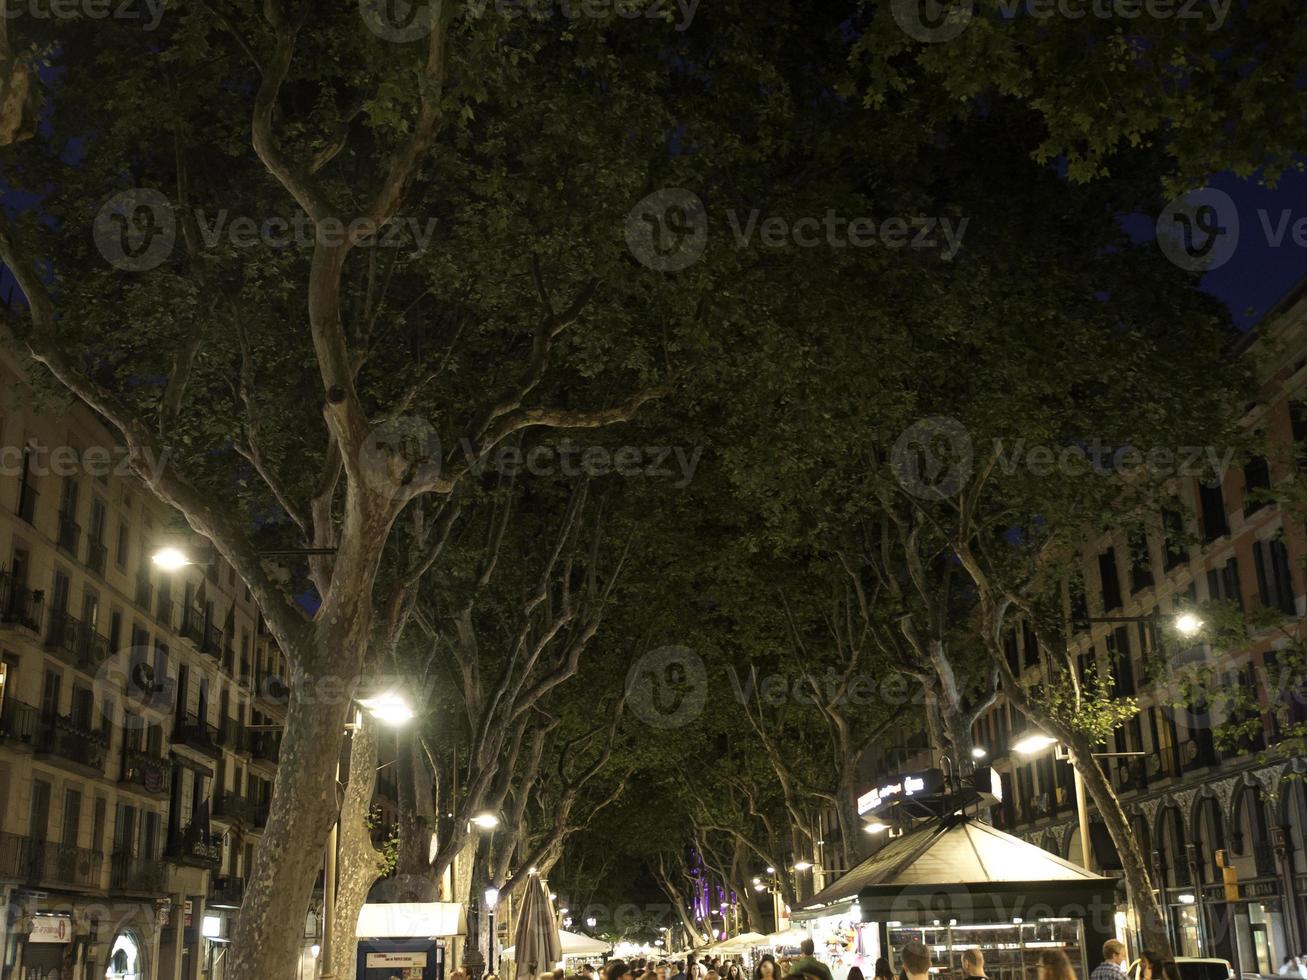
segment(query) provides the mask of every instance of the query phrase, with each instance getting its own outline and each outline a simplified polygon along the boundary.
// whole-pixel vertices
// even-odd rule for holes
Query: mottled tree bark
[[[366,723],[355,731],[351,742],[349,771],[341,805],[338,860],[338,886],[336,896],[334,934],[331,968],[337,980],[351,980],[355,975],[358,941],[355,934],[359,913],[373,885],[382,874],[384,857],[373,845],[368,819],[376,783],[378,736],[374,725]]]

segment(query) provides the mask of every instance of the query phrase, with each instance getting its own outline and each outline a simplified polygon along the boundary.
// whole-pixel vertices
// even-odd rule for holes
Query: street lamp
[[[793,869],[799,872],[810,870],[813,866],[812,862],[804,860],[794,862]]]
[[[338,884],[338,872],[337,865],[340,824],[338,816],[330,831],[324,861],[323,890],[323,932],[320,958],[323,965],[321,980],[330,980],[335,977],[332,962],[332,951],[334,935],[335,894]],[[401,695],[392,692],[378,697],[362,699],[358,701],[367,713],[379,722],[392,726],[401,725],[415,715]],[[348,735],[362,726],[363,713],[359,712],[353,725],[346,728]],[[339,785],[340,775],[339,760],[337,760],[335,786]]]
[[[1088,813],[1083,778],[1079,768],[1072,764],[1082,856],[1082,865],[1086,871],[1091,871],[1091,855]],[[1056,738],[1036,729],[1030,729],[1018,736],[1011,747],[1014,752],[1023,755],[1036,755],[1051,746],[1056,746],[1055,754],[1058,759],[1070,761],[1065,749]],[[1092,758],[1142,757],[1145,753],[1141,751],[1091,753]]]
[[[500,819],[498,815],[489,811],[483,811],[473,816],[470,821],[474,825],[481,829],[488,830],[492,830],[498,827],[500,823]]]
[[[494,968],[494,954],[496,942],[496,936],[494,919],[499,897],[499,889],[491,885],[485,890],[484,899],[488,913],[487,970],[493,974]]]
[[[152,564],[166,572],[174,572],[188,566],[213,565],[214,559],[203,561],[194,559],[181,548],[172,545],[158,547],[151,555]],[[262,558],[331,555],[336,553],[336,548],[302,548],[300,549],[281,549],[261,550],[254,552],[255,556]]]
[[[880,833],[889,829],[889,825],[882,822],[875,822],[864,825],[864,832],[869,833]]]
[[[978,746],[974,746],[971,750],[972,759],[979,760],[985,758],[988,752],[982,747]]]

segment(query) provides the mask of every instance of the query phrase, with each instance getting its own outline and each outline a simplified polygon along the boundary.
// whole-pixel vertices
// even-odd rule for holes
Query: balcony
[[[214,815],[220,818],[240,821],[248,826],[253,826],[257,815],[255,806],[241,794],[230,791],[225,791],[217,795],[214,801]]]
[[[58,517],[57,547],[71,556],[76,558],[81,535],[80,525],[67,514],[61,511]]]
[[[222,719],[219,726],[220,744],[226,749],[234,753],[248,755],[251,750],[251,733],[246,730],[242,723],[235,719],[227,717]]]
[[[35,513],[40,494],[32,485],[24,483],[20,485],[16,513],[20,518],[30,524],[34,524]]]
[[[89,537],[88,542],[86,564],[88,569],[100,578],[104,578],[107,562],[108,549],[101,540]]]
[[[46,640],[46,647],[54,651],[67,663],[91,673],[96,672],[109,656],[108,638],[87,627],[65,610],[54,610],[51,614]]]
[[[80,620],[68,613],[66,609],[53,609],[50,615],[45,642],[46,648],[56,652],[61,658],[70,663],[75,663],[77,656],[78,636],[81,626]]]
[[[173,838],[165,855],[165,859],[173,863],[216,871],[220,867],[222,850],[220,842],[213,840],[211,835],[205,834],[195,824],[190,824]]]
[[[120,778],[121,783],[137,786],[151,794],[167,795],[170,788],[172,768],[170,764],[162,758],[152,753],[138,748],[126,747],[123,751],[122,767]]]
[[[39,630],[40,622],[43,613],[44,591],[34,591],[25,585],[14,581],[10,573],[4,571],[0,576],[0,624],[8,626],[19,626],[32,630]]]
[[[135,587],[135,604],[147,612],[151,608],[152,588],[147,572],[143,569],[137,572]]]
[[[284,681],[278,674],[265,674],[256,680],[254,694],[256,699],[267,704],[280,708],[284,708],[288,700],[288,690]]]
[[[103,774],[107,750],[107,740],[104,733],[93,731],[78,724],[66,716],[56,715],[42,719],[42,729],[37,747],[39,752],[57,757]]]
[[[221,659],[223,648],[223,634],[222,630],[208,623],[204,628],[202,641],[200,645],[200,650],[218,663]]]
[[[174,744],[181,744],[216,758],[221,755],[220,742],[220,734],[216,728],[193,715],[189,715],[179,719],[173,737]]]
[[[275,766],[279,761],[279,756],[281,737],[281,732],[255,732],[252,739],[252,754],[255,761],[267,763]]]
[[[111,856],[110,887],[115,891],[134,893],[156,894],[163,891],[165,884],[165,874],[162,866],[157,858],[143,858],[127,853],[118,853]]]
[[[245,886],[244,878],[226,875],[212,876],[208,899],[206,903],[208,907],[228,909],[236,909],[240,907],[243,901]]]
[[[173,629],[176,621],[176,604],[172,601],[167,593],[161,592],[157,597],[155,616],[157,622],[169,629]]]
[[[183,612],[181,631],[182,636],[198,649],[203,645],[204,626],[203,625],[202,616],[192,609],[187,608]]]
[[[29,745],[34,745],[41,730],[39,710],[12,697],[6,696],[0,711],[0,736],[7,742],[16,742]]]
[[[90,850],[8,833],[0,833],[0,877],[23,881],[31,885],[51,883],[92,888],[99,886],[103,855]]]

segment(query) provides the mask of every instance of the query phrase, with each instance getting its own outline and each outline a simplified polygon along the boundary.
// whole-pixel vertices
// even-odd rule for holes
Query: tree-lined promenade
[[[1077,681],[1061,599],[1077,545],[1105,527],[1150,520],[1174,491],[1174,469],[1146,465],[1162,447],[1220,447],[1219,465],[1244,458],[1235,416],[1253,388],[1224,311],[1154,245],[1123,232],[1121,214],[1151,213],[1211,172],[1292,166],[1300,99],[1290,83],[1303,14],[1286,3],[1231,11],[1218,40],[1183,19],[1137,22],[1138,44],[1105,19],[1003,23],[983,10],[947,43],[913,37],[887,5],[720,2],[640,17],[527,15],[493,4],[436,2],[402,23],[385,4],[180,0],[155,20],[14,17],[5,21],[4,177],[12,192],[0,230],[0,255],[23,297],[6,315],[9,338],[51,396],[85,403],[119,434],[135,474],[237,569],[294,670],[273,804],[226,963],[232,980],[293,975],[300,941],[284,910],[307,908],[330,828],[344,812],[342,916],[384,870],[359,831],[371,746],[355,737],[343,799],[335,784],[359,677],[404,674],[425,695],[399,752],[400,818],[392,873],[427,898],[460,855],[476,856],[451,899],[568,861],[592,877],[622,854],[677,889],[678,848],[690,841],[724,876],[812,849],[817,809],[833,804],[853,859],[857,760],[868,739],[916,725],[955,763],[970,755],[970,724],[1000,690],[1067,746],[1114,838],[1148,942],[1165,946],[1144,861],[1091,749],[1128,710]],[[778,706],[750,682],[701,722],[660,734],[628,704],[630,665],[673,643],[694,649],[710,664],[758,664],[809,697]],[[769,217],[810,230],[825,215],[920,215],[950,234],[947,248],[775,248]],[[1145,462],[1130,477],[1005,463],[992,446],[1137,446]],[[1033,624],[1054,668],[1046,691],[1030,694],[1006,668],[1001,637],[1018,617]],[[666,189],[688,189],[713,214],[757,215],[759,232],[729,243],[699,236],[694,211],[641,204]],[[908,677],[922,710],[854,693],[858,677],[891,665]],[[216,213],[310,231],[301,242],[213,233]],[[1182,98],[1151,71],[1175,51],[1190,52]],[[676,785],[653,813],[640,801],[651,779]],[[300,548],[287,576],[260,553]],[[506,831],[478,836],[473,818],[498,813]],[[585,442],[575,467],[559,447]],[[1066,85],[1078,72],[1111,85]],[[692,792],[708,778],[722,800]]]

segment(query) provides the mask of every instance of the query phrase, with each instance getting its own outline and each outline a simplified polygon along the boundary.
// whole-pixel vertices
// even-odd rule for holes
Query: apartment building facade
[[[1081,670],[1110,668],[1116,695],[1137,698],[1142,710],[1119,729],[1104,751],[1144,755],[1104,759],[1159,889],[1175,948],[1182,955],[1223,955],[1247,971],[1273,973],[1285,957],[1307,949],[1307,760],[1274,752],[1284,724],[1307,721],[1307,691],[1284,689],[1275,653],[1287,643],[1281,630],[1264,630],[1243,650],[1219,650],[1169,639],[1156,626],[1175,610],[1213,601],[1234,602],[1247,611],[1261,605],[1281,612],[1291,629],[1300,629],[1307,606],[1307,538],[1298,512],[1260,494],[1303,478],[1298,448],[1307,437],[1307,293],[1301,287],[1278,308],[1273,329],[1245,347],[1242,356],[1256,358],[1263,379],[1262,397],[1248,409],[1243,423],[1265,434],[1273,451],[1209,484],[1188,478],[1182,487],[1186,513],[1162,515],[1161,527],[1183,522],[1193,544],[1174,545],[1177,536],[1161,534],[1105,541],[1084,563],[1087,618],[1119,621],[1094,623],[1073,642]],[[1029,760],[1009,751],[1010,744],[1028,724],[1002,698],[975,725],[974,736],[1002,773],[1005,801],[992,812],[996,826],[1078,863],[1081,852],[1072,767],[1049,752]],[[1179,666],[1199,662],[1216,670],[1219,685],[1239,685],[1256,695],[1262,710],[1252,734],[1237,746],[1220,746],[1215,731],[1228,719],[1201,704],[1178,708],[1174,692],[1160,686],[1148,662]],[[1038,676],[1041,661],[1030,630],[1017,627],[1007,637],[1008,662],[1020,676]],[[1091,847],[1096,870],[1119,875],[1119,860],[1091,805]]]
[[[180,528],[176,516],[150,496],[128,470],[124,453],[89,411],[38,404],[13,361],[0,362],[0,899],[0,979],[220,979],[226,942],[267,819],[283,718],[286,667],[243,583],[221,559],[165,573],[150,562],[153,551]]]

